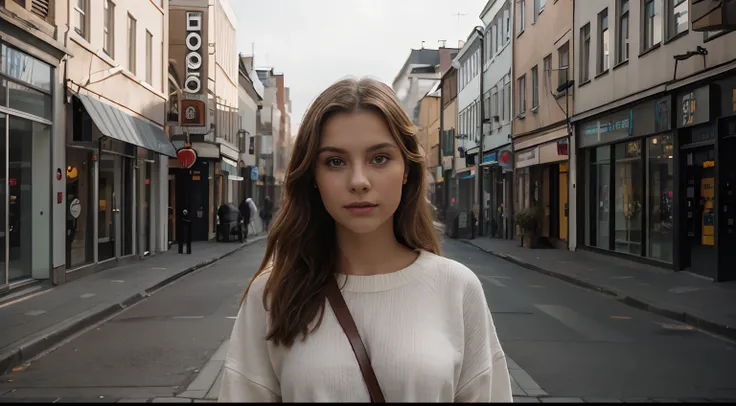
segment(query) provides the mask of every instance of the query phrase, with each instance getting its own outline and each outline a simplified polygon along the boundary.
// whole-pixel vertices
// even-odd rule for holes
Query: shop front
[[[483,180],[484,226],[484,234],[492,238],[498,238],[511,239],[513,227],[510,221],[510,208],[512,207],[513,185],[513,171],[508,165],[504,165],[502,157],[510,156],[510,146],[505,146],[486,152],[483,156],[481,165]]]
[[[584,245],[588,248],[630,256],[674,268],[675,237],[676,175],[675,141],[671,128],[671,97],[662,97],[643,102],[577,124],[576,144],[578,148],[578,181],[579,189],[577,207],[584,207],[584,220],[578,222],[578,235],[583,235]]]
[[[676,122],[676,163],[679,173],[675,187],[675,239],[676,247],[674,261],[677,269],[685,269],[717,281],[736,280],[736,77],[727,79],[679,92],[674,96],[677,109]]]
[[[105,267],[114,266],[117,261],[151,254],[155,250],[157,233],[163,233],[157,226],[156,198],[165,187],[159,175],[161,163],[176,153],[162,127],[134,116],[92,94],[75,93],[67,107],[66,172],[66,276],[59,283],[72,280]]]
[[[568,189],[569,181],[568,177],[569,145],[567,136],[516,152],[515,159],[517,182],[517,208],[536,208],[542,211],[542,220],[538,231],[541,238],[550,246],[561,249],[567,249],[569,218]]]
[[[2,182],[0,189],[0,293],[34,279],[49,279],[52,267],[52,167],[52,148],[53,106],[55,66],[36,58],[14,46],[0,41],[0,178]]]

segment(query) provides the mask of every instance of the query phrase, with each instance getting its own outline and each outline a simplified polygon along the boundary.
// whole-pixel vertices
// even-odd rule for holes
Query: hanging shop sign
[[[199,126],[205,126],[205,104],[203,100],[189,99],[184,99],[180,101],[181,106],[180,110],[183,114],[180,114],[180,125],[184,127]]]
[[[506,148],[501,150],[498,154],[498,162],[500,167],[505,171],[513,171],[513,153],[510,148]]]
[[[201,93],[202,85],[201,73],[203,64],[203,59],[201,50],[203,45],[202,32],[202,12],[186,12],[186,31],[187,33],[185,41],[187,49],[186,59],[186,75],[184,83],[183,90],[188,93],[195,94]]]
[[[190,147],[186,147],[178,150],[177,153],[177,160],[183,169],[184,168],[189,169],[194,165],[197,159],[197,154],[195,150]]]

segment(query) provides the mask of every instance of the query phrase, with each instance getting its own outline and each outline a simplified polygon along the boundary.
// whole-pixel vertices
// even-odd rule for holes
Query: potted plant
[[[530,207],[519,210],[515,215],[515,222],[521,230],[522,234],[522,247],[532,248],[536,248],[538,238],[537,231],[537,227],[539,223],[540,211],[537,207]]]

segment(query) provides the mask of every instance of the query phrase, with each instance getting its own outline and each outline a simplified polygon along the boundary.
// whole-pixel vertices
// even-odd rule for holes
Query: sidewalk
[[[706,331],[736,340],[736,287],[735,282],[715,283],[687,272],[676,272],[614,257],[582,250],[574,252],[554,249],[530,249],[520,247],[518,241],[503,240],[482,237],[471,240],[461,240],[485,251],[529,269],[614,296],[626,304],[692,325]]]
[[[0,306],[0,375],[42,353],[72,335],[98,322],[143,299],[156,290],[195,270],[211,264],[243,247],[265,238],[263,234],[249,238],[247,243],[219,243],[212,241],[192,243],[192,255],[177,254],[177,246],[173,246],[167,252],[87,276],[78,280],[42,291],[26,298]]]

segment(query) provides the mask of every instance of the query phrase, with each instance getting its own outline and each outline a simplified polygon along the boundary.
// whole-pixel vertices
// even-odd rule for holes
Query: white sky
[[[249,56],[255,42],[255,66],[273,66],[275,71],[284,73],[286,86],[291,88],[293,136],[308,106],[317,95],[335,81],[347,76],[372,76],[390,84],[407,58],[411,48],[420,48],[423,40],[426,48],[438,49],[439,40],[447,40],[447,47],[457,47],[458,40],[466,40],[473,27],[482,24],[479,16],[487,0],[229,0],[238,20],[238,52]]]

